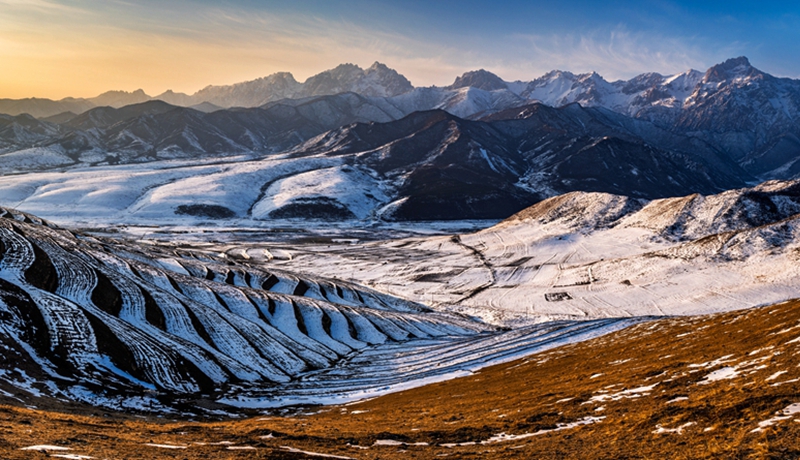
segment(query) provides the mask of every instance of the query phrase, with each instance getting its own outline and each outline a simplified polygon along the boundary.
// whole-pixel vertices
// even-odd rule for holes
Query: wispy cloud
[[[709,63],[710,56],[707,50],[693,43],[697,39],[659,36],[641,32],[631,32],[622,25],[611,30],[597,31],[587,34],[574,34],[539,36],[535,35],[518,35],[513,37],[529,63],[529,68],[544,72],[555,68],[580,72],[596,71],[608,79],[626,79],[644,72],[654,71],[666,73],[675,73],[691,68],[704,69]]]
[[[391,27],[351,15],[315,14],[300,9],[255,7],[253,2],[214,3],[177,0],[168,2],[115,0],[96,2],[85,0],[0,0],[0,60],[5,68],[0,74],[0,97],[50,96],[91,96],[110,89],[134,90],[141,87],[153,95],[167,89],[191,93],[209,84],[228,84],[264,76],[279,71],[291,71],[300,80],[345,62],[367,66],[377,59],[404,74],[416,85],[447,85],[462,72],[484,67],[507,79],[530,80],[556,68],[578,72],[596,71],[608,79],[628,78],[644,71],[678,72],[691,68],[701,69],[754,47],[745,43],[711,44],[704,37],[676,36],[633,30],[622,24],[579,33],[545,29],[539,34],[520,34],[513,31],[493,33],[455,28],[431,30],[404,23]]]
[[[51,11],[56,11],[60,12],[77,10],[77,8],[56,1],[40,0],[0,0],[0,5],[7,10],[11,9],[22,10]]]

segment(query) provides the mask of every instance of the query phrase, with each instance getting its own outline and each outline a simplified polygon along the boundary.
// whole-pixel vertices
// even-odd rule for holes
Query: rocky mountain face
[[[664,130],[650,123],[636,120],[600,108],[585,108],[575,104],[556,109],[540,104],[512,109],[489,116],[483,119],[515,142],[514,147],[524,155],[531,166],[521,181],[534,189],[550,190],[549,196],[576,190],[617,193],[626,190],[624,194],[636,197],[659,197],[680,195],[682,190],[722,190],[738,184],[743,185],[747,175],[738,166],[712,147]]]
[[[685,100],[693,91],[702,78],[702,73],[694,70],[690,70],[681,74],[666,76],[655,73],[646,73],[627,81],[609,82],[596,73],[579,74],[563,71],[552,71],[528,84],[521,94],[528,99],[538,100],[548,105],[557,107],[576,102],[584,106],[599,106],[628,115],[668,123],[671,116],[682,108]]]
[[[172,102],[180,105],[197,104],[206,101],[221,107],[252,107],[259,106],[282,99],[297,99],[351,92],[370,97],[391,97],[410,91],[413,87],[407,79],[383,64],[376,62],[366,70],[352,64],[343,64],[335,68],[310,77],[303,83],[298,83],[290,73],[282,72],[252,81],[226,86],[209,86],[190,96],[172,94],[167,96]]]
[[[43,99],[0,100],[0,111],[14,115],[25,112],[55,123],[64,123],[95,106],[121,107],[156,99],[175,105],[209,112],[228,107],[257,107],[277,103],[296,106],[312,98],[351,92],[365,98],[362,103],[376,108],[361,111],[363,121],[392,121],[417,111],[441,109],[462,118],[478,118],[538,101],[555,108],[575,103],[587,107],[600,107],[638,119],[649,121],[665,130],[689,136],[712,145],[753,175],[763,180],[774,178],[787,179],[800,175],[800,134],[799,130],[800,84],[797,80],[773,77],[753,67],[745,57],[738,57],[712,67],[704,73],[693,70],[669,76],[648,72],[626,81],[609,82],[596,73],[576,74],[565,71],[552,71],[530,82],[508,82],[483,69],[465,73],[447,87],[414,88],[404,76],[378,62],[365,70],[349,63],[311,77],[305,82],[299,84],[290,73],[278,73],[252,81],[226,86],[210,86],[192,95],[168,91],[152,99],[140,90],[132,92],[111,91],[91,99],[65,99],[57,102]],[[343,124],[354,120],[341,119]]]
[[[152,100],[119,108],[98,107],[76,115],[62,114],[46,121],[23,115],[0,118],[0,169],[10,173],[85,165],[108,165],[171,159],[196,160],[243,155],[251,159],[287,151],[290,158],[341,157],[367,175],[349,175],[348,184],[358,183],[358,209],[318,190],[311,195],[282,195],[288,202],[256,205],[258,218],[282,216],[379,216],[403,219],[504,217],[540,199],[572,191],[604,192],[648,199],[697,193],[713,193],[762,180],[792,178],[800,174],[799,81],[775,78],[752,67],[746,58],[735,58],[713,67],[704,74],[691,70],[671,77],[649,72],[627,81],[608,82],[596,73],[578,75],[557,70],[527,84],[506,82],[485,70],[465,73],[447,88],[413,88],[406,79],[379,62],[367,69],[346,64],[298,83],[288,74],[277,74],[256,81],[225,87],[208,87],[203,94],[215,104],[264,103],[257,107],[213,110],[216,105],[206,101],[208,112]],[[143,92],[102,94],[104,103],[144,97]],[[317,178],[296,178],[293,187],[323,180],[328,172]],[[186,104],[199,101],[170,92],[173,101]],[[366,191],[380,183],[381,193]]]
[[[10,116],[0,115],[0,149],[24,156],[26,151],[45,149],[70,158],[58,165],[142,162],[168,158],[190,158],[208,154],[221,155],[268,153],[280,151],[319,134],[346,124],[376,120],[388,122],[401,114],[395,107],[384,104],[375,104],[365,97],[352,93],[272,103],[260,108],[232,109],[206,113],[191,108],[179,107],[155,100],[120,108],[98,107],[68,119],[60,124],[35,119],[27,115]],[[11,162],[6,162],[5,169],[14,168]],[[26,163],[25,168],[36,169],[33,164]]]
[[[447,89],[456,89],[468,87],[476,88],[489,91],[508,89],[508,85],[501,78],[494,74],[483,69],[467,72],[456,78],[453,84],[447,87]]]
[[[291,154],[296,157],[348,155],[353,163],[372,172],[384,182],[391,184],[392,201],[380,210],[381,216],[395,220],[450,220],[466,214],[474,218],[495,218],[536,199],[536,194],[515,185],[527,168],[523,156],[508,147],[507,139],[487,127],[484,123],[460,119],[443,111],[416,112],[396,122],[381,124],[373,123],[352,125],[328,133],[295,148]]]
[[[676,121],[676,128],[707,140],[723,148],[733,158],[739,161],[747,170],[761,177],[787,178],[796,175],[800,166],[797,162],[800,109],[800,85],[796,80],[777,78],[762,72],[750,65],[746,58],[737,58],[713,67],[708,71],[687,101],[684,111]]]
[[[637,130],[659,130],[646,122],[635,121],[628,129],[618,123],[619,114],[575,105],[556,109],[535,103],[531,106],[499,113],[478,121],[461,119],[443,111],[416,112],[400,120],[387,123],[358,123],[328,132],[295,147],[287,153],[291,159],[337,158],[356,170],[325,179],[303,172],[296,180],[282,179],[268,188],[262,201],[281,190],[282,204],[273,201],[267,208],[257,205],[252,210],[259,217],[310,217],[327,209],[326,214],[334,217],[338,208],[343,216],[372,215],[391,220],[443,220],[464,218],[485,219],[502,217],[546,197],[577,190],[622,193],[641,198],[671,197],[686,190],[709,194],[744,184],[742,170],[710,148],[693,150],[690,142],[669,133],[651,133],[656,143],[649,143],[636,135]],[[380,193],[381,198],[369,205],[373,211],[357,211],[331,189],[326,193],[316,185],[321,182],[346,180],[354,181],[348,190],[364,189],[364,204]]]
[[[398,120],[383,123],[362,121],[380,116],[390,120],[395,114],[391,106],[381,106],[364,97],[350,93],[312,99],[294,104],[274,103],[261,108],[221,110],[208,114],[155,101],[119,109],[97,108],[60,126],[34,120],[38,130],[18,131],[37,140],[43,129],[56,129],[56,139],[34,142],[32,147],[4,155],[8,171],[31,170],[38,160],[42,169],[80,165],[121,165],[176,158],[207,161],[214,158],[230,163],[228,170],[259,177],[253,186],[261,195],[214,195],[213,199],[181,190],[154,192],[148,186],[140,192],[170,198],[170,215],[181,206],[212,205],[228,210],[230,216],[260,219],[296,217],[335,219],[441,220],[503,218],[542,199],[575,190],[622,194],[649,199],[680,195],[686,192],[711,193],[743,186],[750,176],[720,152],[701,142],[604,109],[569,105],[558,109],[539,104],[499,112],[479,120],[465,120],[442,110],[415,112]],[[237,179],[231,174],[203,176],[202,170],[188,168],[179,174],[194,175],[192,189],[205,182],[203,189],[239,189],[218,183]],[[106,192],[85,190],[96,203]],[[134,195],[142,184],[135,182],[126,184]],[[245,160],[221,160],[234,154],[245,155]],[[21,183],[33,177],[6,179],[6,183]],[[50,184],[49,197],[55,197],[56,184]],[[285,149],[280,155],[263,155]]]
[[[638,118],[648,120],[663,128],[702,139],[718,148],[752,174],[764,179],[796,177],[800,169],[797,159],[800,152],[798,140],[798,122],[800,118],[800,81],[774,77],[753,67],[746,57],[739,57],[714,66],[703,73],[692,70],[676,75],[643,74],[628,81],[608,82],[596,74],[575,75],[568,72],[552,72],[530,83],[522,95],[527,98],[540,100],[548,105],[557,106],[575,102],[585,106],[602,107]]]
[[[4,115],[0,114],[0,149],[7,150],[11,150],[41,142],[58,135],[62,130],[58,125],[38,120],[31,116],[26,114],[15,116]]]

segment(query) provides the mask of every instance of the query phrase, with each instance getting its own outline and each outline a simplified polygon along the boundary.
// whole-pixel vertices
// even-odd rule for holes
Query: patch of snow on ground
[[[722,357],[715,360],[703,363],[695,364],[691,364],[687,367],[694,368],[710,368],[715,367],[719,365],[733,361],[731,358],[735,355],[727,355]]]
[[[786,384],[800,381],[800,379],[799,379],[795,378],[797,379],[792,379],[784,381],[774,383],[769,386],[776,387]]]
[[[765,379],[765,381],[771,381],[776,379],[781,375],[785,374],[789,371],[782,370],[782,371],[775,372],[775,373]]]
[[[347,460],[356,460],[350,457],[340,456],[328,454],[319,453],[307,451],[302,450],[288,446],[282,446],[280,448],[292,453],[297,453],[309,456]]]
[[[764,431],[765,428],[772,426],[780,422],[793,418],[794,415],[800,413],[800,403],[794,403],[777,412],[775,417],[762,421],[758,423],[758,427],[752,430],[751,429],[751,433],[760,432]]]
[[[373,446],[403,446],[407,445],[414,446],[428,446],[429,444],[425,442],[412,443],[408,443],[400,441],[388,439],[382,440],[376,440]]]
[[[150,447],[160,448],[167,449],[185,449],[189,447],[185,445],[160,444],[156,443],[146,443],[143,445]]]
[[[18,449],[25,451],[37,451],[41,452],[56,451],[66,451],[71,449],[67,447],[50,445],[34,445],[32,446],[25,447]]]
[[[657,383],[653,384],[653,385],[624,390],[613,394],[602,394],[591,397],[588,402],[594,402],[615,401],[623,399],[634,399],[649,395],[652,390],[659,384]]]
[[[685,429],[696,424],[695,422],[688,422],[676,428],[665,428],[660,425],[656,425],[656,430],[653,431],[654,434],[660,434],[671,433],[682,434],[684,429]]]
[[[737,377],[739,373],[736,367],[727,366],[714,371],[704,377],[704,380],[699,383],[706,384],[715,381],[730,379]]]
[[[533,433],[528,433],[517,435],[511,435],[504,433],[500,433],[486,440],[481,442],[481,444],[491,444],[501,442],[513,441],[541,435],[545,434],[574,428],[579,426],[597,423],[606,418],[605,416],[595,417],[588,416],[574,422],[562,424],[558,424],[556,428],[544,430],[540,430]]]
[[[373,445],[374,446],[400,446],[405,444],[404,442],[395,440],[387,439],[383,439],[385,440],[376,440]]]
[[[800,403],[794,403],[781,410],[781,413],[787,415],[793,415],[799,413],[800,413]]]

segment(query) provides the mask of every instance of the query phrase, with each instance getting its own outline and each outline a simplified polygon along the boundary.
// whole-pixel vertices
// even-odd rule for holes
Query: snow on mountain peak
[[[395,70],[390,68],[384,64],[378,61],[375,61],[372,65],[365,70],[366,73],[377,72],[384,72],[397,73]]]
[[[652,72],[650,73],[645,73],[637,76],[627,81],[619,82],[622,87],[622,92],[626,94],[631,94],[647,90],[649,88],[663,84],[665,79],[661,74]]]
[[[716,83],[741,79],[763,76],[763,73],[751,65],[747,57],[742,56],[735,58],[729,59],[708,69],[703,79],[703,83]]]
[[[447,88],[450,89],[457,89],[467,87],[472,87],[488,91],[504,89],[508,88],[507,84],[498,76],[484,69],[478,69],[480,70],[466,72],[455,79],[454,83]]]

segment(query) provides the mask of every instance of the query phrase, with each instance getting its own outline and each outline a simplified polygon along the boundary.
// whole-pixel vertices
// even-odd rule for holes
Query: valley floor
[[[800,300],[771,306],[697,317],[666,318],[643,323],[588,341],[572,344],[486,369],[469,376],[347,405],[309,408],[299,412],[258,416],[245,420],[208,421],[170,420],[103,413],[87,407],[80,416],[74,407],[43,406],[37,409],[6,406],[0,408],[0,450],[4,459],[19,459],[55,457],[78,459],[227,458],[341,458],[366,459],[451,457],[456,458],[687,458],[800,458]]]
[[[558,223],[538,224],[524,221],[502,223],[481,231],[459,235],[410,236],[376,241],[332,237],[282,242],[232,239],[209,245],[208,251],[224,253],[233,260],[347,280],[402,298],[419,302],[440,310],[460,313],[502,326],[520,327],[550,320],[586,320],[600,318],[702,314],[721,312],[778,302],[800,295],[797,285],[799,252],[793,237],[785,244],[765,245],[757,231],[713,235],[704,239],[678,240],[646,228],[622,227],[592,229],[588,231]]]

